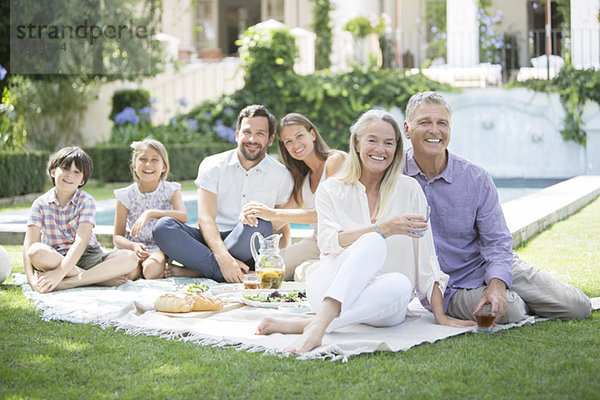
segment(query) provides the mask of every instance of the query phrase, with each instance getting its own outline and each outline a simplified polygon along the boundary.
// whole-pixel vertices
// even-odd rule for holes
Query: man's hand
[[[502,280],[494,278],[489,283],[484,295],[480,300],[475,311],[476,314],[485,304],[492,304],[492,314],[495,318],[493,323],[497,324],[504,315],[507,309],[506,290],[506,284]]]
[[[219,263],[220,270],[226,282],[231,283],[240,283],[243,281],[243,277],[250,269],[245,263],[232,257],[225,262]]]

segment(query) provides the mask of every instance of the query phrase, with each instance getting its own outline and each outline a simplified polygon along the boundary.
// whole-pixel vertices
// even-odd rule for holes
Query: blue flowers
[[[189,118],[187,121],[188,128],[193,131],[197,131],[199,126],[199,124],[197,120],[192,118]]]
[[[223,120],[219,119],[215,121],[215,125],[211,128],[217,133],[218,136],[227,141],[231,143],[235,143],[235,130],[228,126],[224,125]]]
[[[235,112],[233,108],[229,106],[228,106],[223,110],[223,114],[227,117],[233,117],[235,114]]]
[[[7,74],[7,70],[1,65],[0,66],[0,81],[4,79],[5,78]]]
[[[179,106],[186,109],[189,104],[185,97],[180,97],[182,98],[177,99],[177,102]]]
[[[115,124],[120,126],[124,125],[128,123],[132,125],[136,125],[139,124],[140,120],[134,108],[130,107],[127,107],[119,113],[115,115],[114,120]]]

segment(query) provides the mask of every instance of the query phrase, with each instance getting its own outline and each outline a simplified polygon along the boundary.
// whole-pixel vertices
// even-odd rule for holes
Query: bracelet
[[[380,231],[377,226],[377,224],[373,224],[373,226],[376,232],[384,239],[386,239],[386,238]]]

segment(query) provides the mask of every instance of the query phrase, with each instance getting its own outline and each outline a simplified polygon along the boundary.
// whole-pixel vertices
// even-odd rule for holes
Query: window
[[[196,0],[196,8],[194,30],[196,46],[198,50],[207,49],[216,47],[215,28],[213,24],[213,0]]]
[[[284,0],[266,0],[266,14],[263,19],[264,20],[270,19],[274,19],[279,21],[283,23],[284,21]]]

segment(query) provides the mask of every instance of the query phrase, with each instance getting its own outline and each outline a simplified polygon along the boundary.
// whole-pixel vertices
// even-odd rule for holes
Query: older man
[[[239,220],[240,213],[244,205],[251,201],[259,201],[270,207],[277,207],[286,203],[292,191],[293,183],[290,173],[285,167],[267,155],[267,149],[274,141],[275,117],[262,105],[252,105],[243,109],[238,116],[236,131],[237,148],[226,152],[210,156],[202,161],[195,184],[198,188],[198,229],[184,224],[172,218],[161,218],[154,228],[154,238],[160,249],[168,256],[205,277],[220,281],[241,282],[244,274],[248,272],[253,263],[250,251],[250,238],[253,232],[258,231],[267,236],[274,232],[270,222],[260,220],[257,227],[242,224]],[[180,275],[194,276],[188,272]]]
[[[473,319],[473,313],[487,304],[491,304],[496,323],[506,323],[519,321],[527,314],[534,314],[545,317],[567,319],[577,319],[589,317],[591,313],[591,303],[588,297],[579,290],[560,281],[546,272],[536,269],[519,258],[512,250],[512,237],[509,231],[500,205],[496,188],[489,173],[479,166],[448,151],[451,134],[451,108],[443,96],[434,92],[424,92],[413,95],[407,106],[404,125],[405,137],[412,142],[412,149],[407,150],[404,173],[415,178],[421,185],[431,208],[431,221],[436,250],[442,270],[450,276],[444,300],[448,315],[463,319]]]

